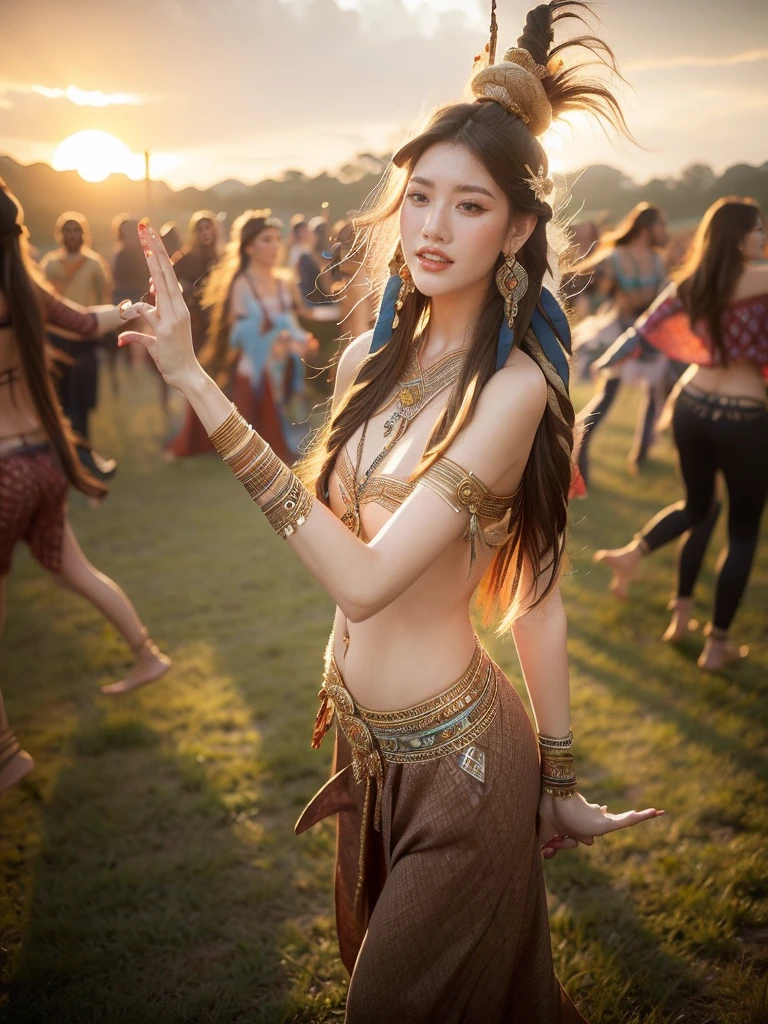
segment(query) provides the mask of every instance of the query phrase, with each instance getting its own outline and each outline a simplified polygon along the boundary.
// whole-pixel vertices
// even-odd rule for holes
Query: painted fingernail
[[[143,217],[139,222],[139,229],[146,230],[149,226],[149,217]]]

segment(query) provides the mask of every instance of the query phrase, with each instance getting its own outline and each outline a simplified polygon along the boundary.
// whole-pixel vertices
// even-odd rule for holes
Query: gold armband
[[[479,535],[489,547],[502,547],[510,537],[509,524],[513,514],[519,508],[522,498],[521,488],[511,496],[498,496],[491,494],[487,487],[470,471],[465,470],[450,459],[443,457],[435,462],[416,482],[427,487],[440,497],[457,513],[468,510],[470,518],[465,538],[470,541],[470,573],[476,559],[476,540]],[[479,517],[491,519],[491,525],[484,529],[480,527]]]
[[[266,442],[258,435],[234,407],[226,421],[210,435],[211,442],[244,486],[254,501],[261,506],[270,525],[285,539],[304,523],[313,505],[313,497],[290,468],[285,465]]]
[[[577,787],[572,749],[573,743],[573,734],[571,730],[567,737],[560,738],[550,737],[539,734],[538,738],[541,760],[541,774],[543,791],[552,796],[560,798],[569,798],[575,795]]]

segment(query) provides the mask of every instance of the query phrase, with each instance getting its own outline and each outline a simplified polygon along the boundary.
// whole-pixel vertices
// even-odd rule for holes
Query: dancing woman
[[[160,678],[170,667],[170,660],[156,649],[128,597],[114,582],[93,567],[82,553],[66,515],[66,496],[70,485],[89,496],[104,496],[107,487],[86,473],[75,452],[71,430],[56,398],[46,358],[44,325],[89,339],[126,324],[117,307],[84,308],[54,296],[38,282],[28,256],[22,209],[0,178],[0,635],[5,619],[5,583],[16,544],[24,539],[36,558],[61,586],[86,598],[115,625],[134,653],[135,662],[124,680],[101,688],[107,694],[123,693]],[[9,727],[0,695],[0,793],[33,768],[33,761],[19,746]]]
[[[643,556],[688,532],[680,553],[677,591],[672,620],[663,639],[676,640],[688,631],[695,583],[719,509],[716,494],[716,475],[723,474],[728,494],[728,546],[719,565],[712,620],[698,666],[714,671],[743,655],[745,650],[728,642],[729,631],[749,578],[768,490],[768,408],[765,395],[768,376],[768,266],[761,261],[766,238],[761,210],[750,200],[727,197],[716,202],[705,215],[675,281],[633,329],[619,339],[600,362],[606,367],[632,356],[643,341],[675,359],[693,364],[683,377],[675,400],[672,425],[687,497],[657,514],[624,548],[598,551],[594,558],[613,569],[612,590],[623,598]]]
[[[612,300],[607,317],[596,314],[579,324],[574,335],[575,351],[598,343],[601,353],[648,308],[666,282],[667,273],[659,251],[668,241],[665,215],[659,208],[640,202],[611,232],[603,235],[595,251],[572,267],[571,271],[579,275],[594,271],[596,278],[595,291]],[[589,450],[597,427],[601,425],[617,397],[622,382],[631,383],[639,380],[645,391],[644,401],[639,408],[635,436],[627,462],[636,469],[644,462],[653,438],[653,431],[666,397],[665,381],[667,362],[653,350],[644,349],[642,361],[632,361],[629,369],[617,366],[602,377],[596,394],[579,414],[578,421],[584,425],[579,451],[579,468],[585,481],[589,480]]]
[[[283,279],[276,272],[281,243],[281,222],[264,212],[247,211],[233,222],[229,250],[209,273],[201,302],[210,312],[208,339],[200,354],[201,365],[231,393],[235,405],[256,427],[283,459],[293,460],[293,448],[286,436],[289,427],[281,415],[283,400],[304,388],[304,365],[301,357],[311,343],[311,336],[301,329],[294,312],[304,306],[295,282]],[[207,435],[190,405],[183,430],[165,449],[168,457],[197,454],[212,449]]]
[[[167,260],[152,230],[141,233],[157,292],[157,308],[144,308],[154,335],[128,332],[120,340],[145,345],[166,377],[193,405],[219,451],[275,528],[338,605],[312,745],[317,746],[336,717],[335,774],[304,811],[297,831],[338,813],[336,910],[342,960],[352,973],[347,1010],[349,1024],[394,1021],[487,1024],[512,1020],[535,1024],[582,1019],[560,988],[553,972],[540,846],[546,854],[658,815],[654,809],[613,814],[578,793],[572,749],[565,616],[559,590],[571,472],[573,410],[568,395],[567,321],[553,295],[541,286],[548,266],[546,226],[552,215],[546,153],[537,139],[564,110],[583,109],[623,124],[611,91],[561,63],[573,43],[551,47],[555,25],[586,10],[583,3],[552,2],[530,11],[520,42],[496,65],[493,35],[487,65],[472,78],[476,102],[447,106],[397,154],[384,192],[358,223],[368,234],[370,258],[394,265],[375,329],[349,345],[340,362],[331,418],[295,476],[236,411],[194,357],[187,314]],[[521,700],[481,646],[472,625],[469,605],[478,586],[485,604],[513,632],[539,729],[538,744]],[[604,42],[588,37],[593,49],[613,61]]]

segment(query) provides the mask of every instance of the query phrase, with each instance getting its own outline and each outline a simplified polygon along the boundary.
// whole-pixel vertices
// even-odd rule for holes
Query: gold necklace
[[[365,420],[362,433],[357,447],[356,461],[351,482],[352,488],[352,495],[348,499],[343,492],[341,498],[345,501],[346,509],[340,520],[355,536],[360,536],[361,525],[360,508],[362,498],[376,470],[402,436],[407,428],[407,423],[404,419],[394,438],[385,445],[365,472],[364,477],[360,480],[360,469],[369,420]]]
[[[458,377],[467,351],[463,349],[450,353],[425,370],[422,369],[418,356],[418,350],[414,352],[406,368],[404,378],[398,383],[398,395],[395,409],[384,425],[384,436],[388,438],[398,421],[409,421],[415,418],[430,401],[445,388],[454,384]]]
[[[378,454],[360,480],[360,469],[369,420],[365,421],[356,452],[356,460],[351,485],[353,493],[348,497],[342,493],[346,509],[340,520],[355,536],[360,536],[361,524],[360,508],[361,500],[377,469],[404,434],[413,418],[435,397],[457,381],[467,350],[460,350],[449,354],[426,370],[422,370],[416,351],[408,364],[404,378],[398,385],[398,398],[396,408],[384,425],[384,436],[388,437],[394,430],[395,434]]]

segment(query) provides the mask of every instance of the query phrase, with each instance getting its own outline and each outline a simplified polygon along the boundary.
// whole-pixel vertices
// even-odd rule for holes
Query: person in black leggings
[[[695,391],[689,387],[681,392],[676,402],[672,425],[686,491],[686,499],[661,511],[639,533],[642,551],[649,553],[690,531],[680,555],[677,598],[691,598],[705,551],[720,508],[716,495],[716,474],[722,472],[728,493],[728,546],[719,564],[712,622],[713,629],[727,634],[747,584],[756,549],[762,513],[768,496],[768,406],[752,399],[730,398]]]
[[[674,614],[664,640],[676,640],[688,631],[693,589],[720,509],[715,490],[717,475],[723,476],[728,496],[728,546],[718,565],[714,607],[708,638],[698,662],[702,669],[716,670],[747,653],[728,641],[728,632],[746,588],[756,550],[762,513],[768,497],[768,403],[765,396],[768,377],[768,269],[761,257],[766,235],[761,211],[753,200],[726,196],[708,209],[693,241],[687,259],[660,301],[604,355],[600,365],[610,367],[616,360],[629,358],[639,338],[659,347],[668,357],[691,362],[678,387],[672,422],[686,493],[685,500],[660,511],[625,548],[597,551],[593,560],[607,564],[613,571],[612,590],[620,598],[626,597],[632,576],[643,556],[684,534],[688,535],[682,547]]]

